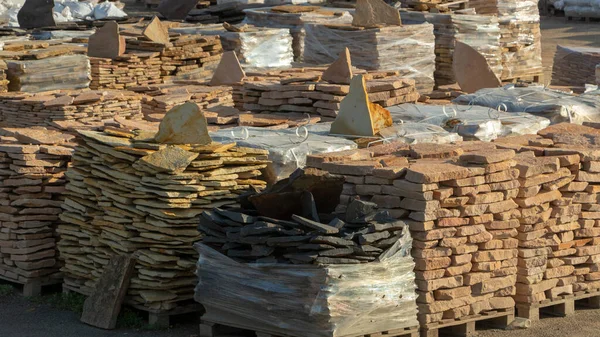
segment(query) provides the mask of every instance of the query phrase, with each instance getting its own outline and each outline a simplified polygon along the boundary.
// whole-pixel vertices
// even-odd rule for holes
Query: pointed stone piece
[[[162,0],[156,10],[161,14],[168,20],[184,20],[187,16],[190,11],[195,8],[198,3],[198,0]]]
[[[399,10],[387,4],[382,0],[357,0],[355,12],[352,25],[367,28],[372,28],[386,26],[402,26]]]
[[[341,101],[340,110],[336,119],[332,124],[330,132],[332,134],[367,136],[375,136],[380,130],[393,124],[390,112],[377,104],[369,102],[364,79],[362,75],[357,75],[351,81],[348,95]]]
[[[183,172],[198,155],[199,154],[187,151],[177,146],[167,146],[167,147],[139,159],[140,162],[150,167],[158,172],[179,173]]]
[[[350,84],[353,76],[352,69],[350,52],[348,48],[345,48],[340,54],[337,60],[332,63],[322,75],[322,80],[327,81],[331,83],[338,84]]]
[[[462,90],[468,93],[473,93],[480,89],[500,87],[502,83],[490,68],[488,63],[484,56],[468,45],[457,41],[454,51],[453,58],[453,71],[456,79]]]
[[[159,143],[170,144],[193,144],[206,145],[211,143],[212,141],[208,133],[207,120],[195,103],[188,102],[171,109],[165,116],[159,126],[159,130],[155,137],[155,141]]]
[[[26,0],[22,8],[18,11],[17,17],[20,28],[25,29],[30,29],[44,27],[51,27],[56,25],[53,16],[54,0]]]
[[[119,25],[114,21],[109,21],[102,27],[96,30],[94,34],[89,37],[88,46],[88,56],[92,57],[107,58],[115,58],[124,54],[126,46],[125,38],[120,36],[119,31]]]
[[[142,33],[147,38],[154,42],[166,44],[170,42],[168,28],[155,16],[152,20],[146,27]]]
[[[244,79],[245,73],[241,66],[237,57],[234,51],[228,51],[223,53],[219,64],[209,84],[210,86],[229,85],[239,83]]]

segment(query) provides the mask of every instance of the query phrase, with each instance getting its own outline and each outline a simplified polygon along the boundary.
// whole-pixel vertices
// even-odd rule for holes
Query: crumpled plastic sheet
[[[0,0],[0,21],[7,22],[7,26],[12,27],[19,27],[17,16],[18,13],[25,1],[26,0]]]
[[[234,326],[242,326],[250,329],[282,335],[313,337],[333,337],[351,335],[360,335],[414,326],[418,326],[415,285],[414,263],[410,254],[412,243],[409,230],[405,229],[397,242],[376,261],[362,264],[332,265],[323,266],[286,264],[246,264],[237,262],[201,243],[194,244],[200,256],[197,265],[198,284],[195,291],[195,300],[203,305],[206,310],[203,320]]]
[[[305,24],[306,35],[304,43],[304,61],[311,64],[325,65],[334,62],[345,48],[349,47],[353,66],[367,70],[399,71],[401,76],[416,79],[418,92],[427,93],[432,91],[434,83],[435,59],[435,37],[433,33],[433,25],[427,23],[398,26],[388,26],[380,29],[348,30],[330,28],[325,25]]]
[[[187,34],[220,35],[224,50],[229,51],[235,51],[241,64],[250,68],[282,68],[291,67],[294,57],[292,47],[292,38],[289,29],[281,28],[259,28],[246,32],[241,33],[235,32],[230,32],[224,29],[222,25],[207,25],[200,27],[191,27],[173,28],[169,31]]]
[[[59,40],[63,39],[68,40],[75,38],[88,38],[96,32],[93,30],[85,30],[81,31],[69,30],[50,30],[46,31],[33,31],[31,35],[34,40]]]
[[[592,17],[596,18],[600,17],[600,0],[563,0],[561,4],[564,11],[566,16],[579,17]]]
[[[234,141],[240,146],[263,149],[269,150],[269,159],[273,162],[267,166],[266,178],[270,181],[277,181],[286,178],[298,168],[304,168],[306,164],[306,157],[310,154],[326,153],[345,150],[356,149],[357,146],[355,142],[342,138],[329,136],[321,133],[312,132],[307,129],[300,128],[296,129],[276,130],[254,127],[235,127],[212,132],[210,135],[214,142],[230,142]]]
[[[7,60],[8,69],[7,76],[10,81],[9,87],[10,91],[37,92],[64,89],[81,89],[88,88],[91,78],[91,70],[89,60],[86,55],[65,55],[52,58],[40,60],[27,60],[23,61]]]
[[[393,125],[394,126],[381,130],[380,133],[382,140],[374,141],[368,146],[377,145],[381,143],[398,142],[409,144],[427,143],[444,144],[455,142],[464,140],[462,139],[464,138],[457,133],[450,132],[441,127],[432,124],[408,122],[400,122]]]
[[[540,130],[550,125],[550,120],[544,117],[537,116],[527,113],[514,113],[486,107],[477,106],[445,105],[402,104],[388,108],[395,123],[403,123],[410,122],[438,126],[449,132],[456,133],[466,140],[473,140],[490,141],[500,137],[514,135],[535,134]]]
[[[567,93],[549,89],[540,85],[531,85],[528,87],[515,87],[512,83],[501,88],[490,88],[482,89],[472,94],[461,95],[452,102],[464,105],[477,105],[484,106],[509,112],[526,112],[538,116],[548,118],[552,124],[567,122],[581,124],[586,121],[591,122],[600,122],[600,98],[593,95],[587,95],[577,96]]]

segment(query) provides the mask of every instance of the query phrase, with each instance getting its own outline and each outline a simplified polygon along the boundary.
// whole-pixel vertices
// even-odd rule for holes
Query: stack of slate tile
[[[292,46],[295,61],[300,62],[304,60],[305,37],[306,33],[304,28],[305,24],[313,23],[340,24],[348,24],[352,22],[353,18],[347,9],[323,8],[315,6],[306,6],[285,5],[273,7],[243,10],[246,15],[246,22],[255,26],[260,27],[285,28],[289,29],[292,36]]]
[[[140,131],[136,132],[108,128],[104,132],[80,131],[82,144],[75,149],[71,167],[67,173],[69,180],[61,217],[64,222],[58,229],[62,239],[59,244],[60,256],[65,261],[62,270],[65,274],[64,287],[85,294],[92,290],[105,265],[114,254],[136,254],[137,264],[125,301],[144,310],[159,312],[172,309],[192,298],[197,280],[193,272],[198,256],[191,245],[203,236],[197,231],[198,217],[202,212],[217,207],[235,205],[237,196],[252,186],[260,188],[266,184],[257,178],[261,175],[259,170],[265,167],[267,151],[238,147],[234,144],[208,144],[169,145],[154,141],[154,133]],[[164,119],[157,137],[165,137],[170,144],[177,142],[189,143],[190,136],[198,139],[199,130],[170,133],[171,117]],[[182,109],[189,109],[190,105],[185,105]]]
[[[401,77],[412,78],[416,81],[417,90],[421,93],[430,93],[434,86],[435,56],[435,38],[432,24],[424,23],[366,29],[349,25],[330,26],[323,24],[309,24],[305,26],[306,33],[304,55],[304,62],[318,65],[329,64],[336,60],[341,52],[347,47],[350,51],[353,66],[370,71],[398,71]]]
[[[600,62],[600,48],[562,46],[558,45],[554,58],[552,73],[552,84],[564,86],[578,86],[583,87],[587,84],[596,84],[596,67]]]
[[[91,71],[92,79],[90,83],[90,88],[94,90],[103,89],[126,89],[135,86],[139,86],[156,84],[164,82],[161,78],[161,63],[158,53],[138,52],[130,52],[114,59],[90,57]]]
[[[71,143],[74,137],[55,131],[43,129],[26,129],[4,128],[0,130],[0,181],[0,278],[26,285],[25,295],[39,295],[41,285],[60,282],[58,255],[56,251],[57,236],[55,229],[58,224],[65,187],[65,173],[74,144]]]
[[[129,119],[141,119],[141,95],[126,91],[54,91],[33,94],[12,92],[0,94],[0,123],[7,126],[16,127],[44,126],[63,129],[100,127],[117,116]]]
[[[232,94],[232,87],[225,86],[187,85],[185,84],[166,84],[140,87],[132,87],[131,90],[145,94],[141,101],[142,112],[145,120],[156,122],[160,122],[166,113],[174,107],[189,101],[195,103],[203,110],[221,106],[230,107],[234,105]]]
[[[313,68],[300,72],[296,69],[288,71],[274,72],[269,73],[270,78],[262,80],[256,78],[243,82],[243,109],[254,112],[290,112],[316,114],[326,117],[335,117],[340,106],[340,102],[349,93],[349,85],[341,84],[333,84],[319,79],[324,71],[318,68]],[[388,72],[375,72],[365,74],[370,101],[385,107],[408,102],[416,102],[420,96],[415,87],[415,80],[399,76],[397,72],[392,71]]]

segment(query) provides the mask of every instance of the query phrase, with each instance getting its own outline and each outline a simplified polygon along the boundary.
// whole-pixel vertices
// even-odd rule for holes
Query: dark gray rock
[[[271,255],[274,251],[275,250],[273,247],[269,247],[264,245],[253,245],[251,251],[250,256],[255,257],[263,257]]]
[[[354,250],[353,248],[336,248],[334,249],[327,250],[321,251],[319,252],[319,256],[328,257],[340,257],[347,256],[353,254]]]
[[[354,242],[353,241],[344,239],[339,237],[327,236],[318,236],[313,238],[309,241],[312,243],[324,244],[328,244],[337,247],[350,247],[354,246]]]
[[[279,225],[262,221],[257,221],[257,222],[244,226],[241,230],[240,235],[246,237],[244,236],[262,235],[272,233],[276,233],[282,230],[284,228]]]
[[[303,226],[307,227],[321,233],[328,234],[335,234],[339,232],[338,228],[327,225],[301,217],[297,215],[292,215],[292,219],[297,222]]]
[[[333,264],[357,264],[361,263],[360,260],[356,259],[346,258],[340,258],[322,257],[318,257],[315,262],[318,264],[322,265]]]
[[[318,222],[320,222],[320,219],[318,213],[313,195],[309,192],[306,191],[302,193],[300,198],[302,209],[301,216],[308,219]]]
[[[298,249],[303,250],[317,250],[334,249],[335,247],[331,245],[324,244],[320,244],[311,243],[307,244],[303,244],[299,246],[298,245]]]
[[[29,29],[56,26],[53,16],[54,0],[26,0],[22,7],[18,13],[17,16],[20,28]]]
[[[388,232],[374,232],[376,233],[365,234],[361,234],[358,238],[359,242],[361,245],[368,244],[375,242],[379,240],[386,239],[390,237],[392,235]]]
[[[250,224],[256,222],[256,218],[252,216],[243,213],[226,210],[225,210],[218,208],[213,209],[220,215],[236,222],[243,224]]]
[[[339,229],[342,229],[346,224],[345,222],[336,217],[332,220],[330,221],[328,225]]]
[[[353,223],[358,221],[362,218],[369,214],[374,212],[377,208],[377,204],[371,202],[367,202],[356,199],[353,199],[347,207],[346,212],[346,222]]]

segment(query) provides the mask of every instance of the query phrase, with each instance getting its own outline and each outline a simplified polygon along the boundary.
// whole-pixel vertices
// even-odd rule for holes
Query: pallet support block
[[[41,295],[42,283],[38,280],[34,280],[24,284],[23,289],[23,296],[28,297],[38,296]]]
[[[148,324],[153,327],[160,328],[168,328],[170,325],[170,316],[168,315],[164,315],[156,313],[151,313],[150,311],[148,318]]]

